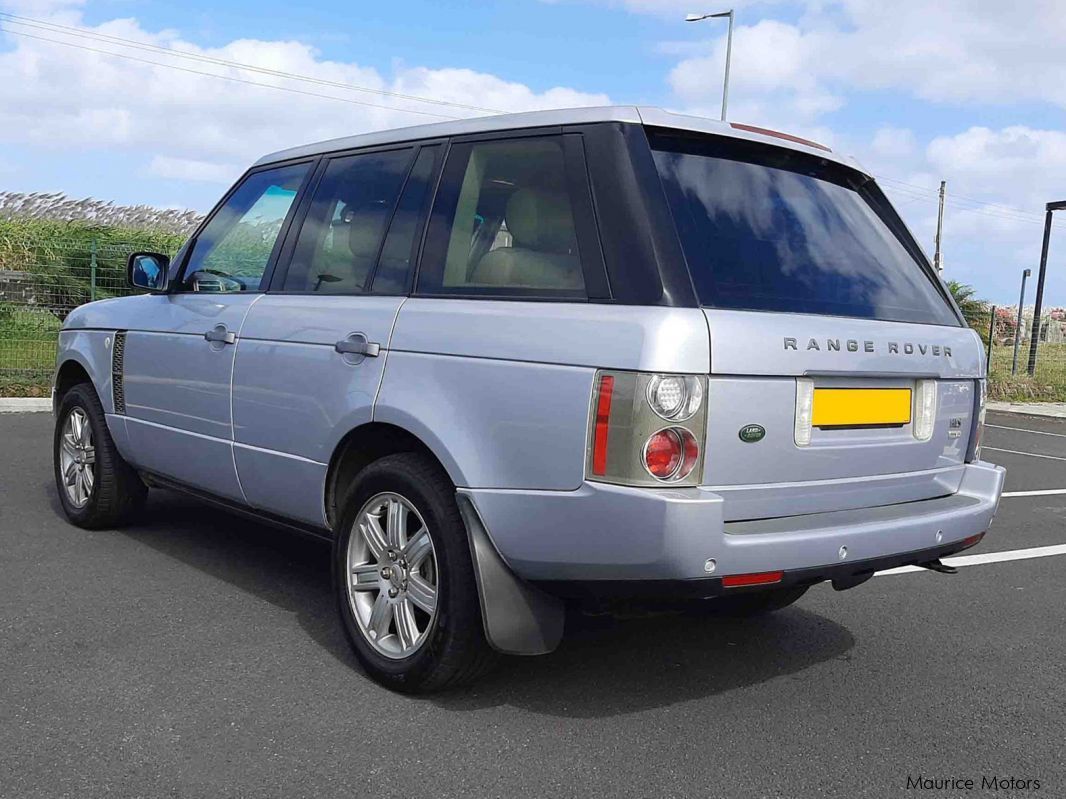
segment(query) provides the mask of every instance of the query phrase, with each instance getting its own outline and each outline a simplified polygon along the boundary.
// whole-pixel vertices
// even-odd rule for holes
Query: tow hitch
[[[943,563],[938,559],[927,562],[917,564],[919,567],[945,574],[953,575],[958,573],[958,568]]]

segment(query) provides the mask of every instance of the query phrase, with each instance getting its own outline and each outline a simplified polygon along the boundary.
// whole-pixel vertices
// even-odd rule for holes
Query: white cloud
[[[258,74],[215,64],[190,61],[158,52],[126,49],[110,44],[35,30],[31,33],[200,72],[338,98],[342,101],[235,82],[6,34],[11,49],[0,53],[0,108],[5,109],[0,141],[68,151],[121,151],[150,174],[174,179],[224,181],[262,154],[296,144],[357,133],[473,115],[473,111]],[[300,41],[237,40],[216,48],[203,48],[171,31],[148,31],[134,19],[118,19],[84,29],[188,54],[231,61],[382,91],[419,95],[488,108],[515,110],[608,103],[608,97],[558,87],[539,92],[524,85],[468,69],[434,69],[398,66],[389,75],[359,64],[323,59],[314,48]],[[51,20],[66,25],[79,24],[80,13],[70,5],[35,0],[52,11]],[[404,108],[425,113],[405,113]]]
[[[198,181],[227,184],[231,184],[242,172],[245,167],[226,164],[158,155],[153,157],[148,167],[148,172],[153,175],[164,178],[178,180]]]
[[[916,149],[916,140],[913,132],[908,129],[889,127],[883,127],[876,132],[870,144],[871,149],[876,155],[886,158],[906,158],[912,156]]]

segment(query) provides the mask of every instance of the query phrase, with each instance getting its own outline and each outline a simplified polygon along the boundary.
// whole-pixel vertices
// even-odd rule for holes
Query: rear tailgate
[[[704,483],[725,495],[727,520],[750,519],[863,507],[918,500],[954,493],[958,487],[971,429],[976,386],[975,380],[981,373],[981,344],[974,333],[964,328],[786,314],[707,309],[711,348],[710,397]],[[935,419],[930,440],[918,441],[914,434],[913,402],[916,380],[933,378],[938,386]],[[814,415],[809,446],[796,445],[797,378],[809,379],[814,386]],[[761,440],[742,440],[740,430],[755,424],[766,430]]]

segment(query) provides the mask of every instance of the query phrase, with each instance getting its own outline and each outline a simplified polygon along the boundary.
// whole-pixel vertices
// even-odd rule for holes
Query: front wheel
[[[97,529],[117,526],[127,521],[143,504],[147,494],[147,487],[120,455],[111,437],[100,401],[90,383],[81,383],[70,389],[63,397],[57,413],[53,444],[54,473],[60,501],[66,516],[75,525],[90,529]]]
[[[392,689],[412,693],[445,689],[473,680],[489,668],[496,658],[485,639],[469,544],[450,481],[438,465],[417,453],[403,453],[384,457],[362,471],[347,498],[334,548],[334,577],[338,608],[347,636],[362,666],[375,680]]]

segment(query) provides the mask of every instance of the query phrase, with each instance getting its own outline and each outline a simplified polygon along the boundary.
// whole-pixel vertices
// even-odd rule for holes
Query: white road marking
[[[990,424],[986,423],[985,427],[990,428],[1001,429],[1036,434],[1049,436],[1066,438],[1066,433],[1057,433],[1024,429],[1008,426]]]
[[[1060,495],[1066,494],[1066,489],[1051,489],[1047,490],[1035,490],[1025,491],[1003,492],[1001,497],[1018,497],[1037,496]]]
[[[962,567],[1062,555],[1066,555],[1066,544],[1048,546],[1016,550],[960,556],[942,559],[943,563],[956,567]],[[929,571],[917,566],[905,566],[877,572],[877,576]]]
[[[1061,461],[1066,461],[1066,457],[1046,455],[1042,454],[1025,452],[988,446],[982,446],[982,450],[989,450],[1040,458]]]

